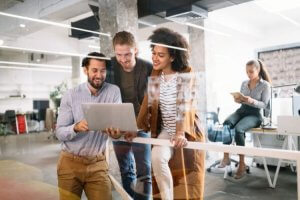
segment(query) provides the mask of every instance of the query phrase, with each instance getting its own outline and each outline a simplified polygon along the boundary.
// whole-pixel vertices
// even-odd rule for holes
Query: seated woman
[[[162,199],[166,200],[181,199],[203,199],[204,181],[204,165],[205,153],[201,151],[181,148],[187,144],[187,141],[192,141],[205,142],[204,134],[200,129],[195,109],[191,109],[182,111],[182,104],[187,103],[179,100],[184,96],[184,90],[180,84],[182,81],[181,77],[183,73],[188,73],[192,71],[188,64],[188,46],[186,40],[178,33],[166,28],[158,28],[149,38],[151,41],[153,68],[151,79],[158,79],[155,83],[156,91],[150,89],[150,93],[144,98],[137,121],[139,128],[147,131],[151,130],[151,137],[170,140],[174,144],[174,148],[166,146],[154,146],[152,150],[152,164],[154,176]],[[185,88],[186,92],[190,88]],[[156,95],[156,98],[152,98]]]
[[[237,145],[241,146],[245,146],[245,132],[252,128],[260,126],[262,122],[262,117],[259,110],[266,108],[269,102],[271,95],[271,90],[270,85],[271,81],[267,71],[262,61],[258,60],[252,60],[246,63],[246,72],[249,79],[242,83],[240,92],[245,96],[242,97],[234,96],[234,101],[241,104],[240,108],[233,113],[224,121],[223,125],[228,125],[231,129],[235,128],[235,141]],[[244,155],[239,155],[239,164],[238,169],[234,177],[236,179],[240,179],[245,173],[246,169],[246,165],[244,161]],[[229,153],[224,153],[224,157],[221,163],[218,167],[223,168],[230,163]]]

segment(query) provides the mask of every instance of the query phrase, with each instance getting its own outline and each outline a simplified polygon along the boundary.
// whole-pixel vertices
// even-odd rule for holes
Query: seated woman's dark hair
[[[187,42],[183,36],[178,33],[167,28],[159,28],[155,30],[154,30],[152,35],[147,39],[153,43],[157,43],[175,47],[182,48],[183,50],[178,49],[169,47],[167,47],[170,55],[174,60],[171,66],[172,70],[179,72],[185,70],[188,66],[188,56],[189,58],[188,51],[188,46]],[[151,48],[153,49],[156,44],[151,44]]]

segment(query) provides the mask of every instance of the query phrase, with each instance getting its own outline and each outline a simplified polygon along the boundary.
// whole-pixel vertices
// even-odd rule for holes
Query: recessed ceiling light
[[[3,45],[4,41],[0,39],[0,45]]]
[[[21,24],[19,25],[21,28],[25,28],[27,26],[25,24]]]

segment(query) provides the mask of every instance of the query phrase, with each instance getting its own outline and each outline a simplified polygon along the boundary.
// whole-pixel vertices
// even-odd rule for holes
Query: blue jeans
[[[114,141],[113,144],[115,152],[119,165],[121,174],[122,184],[125,190],[133,199],[138,200],[149,200],[152,194],[151,166],[151,145],[146,144],[132,143],[120,141]],[[150,138],[150,134],[145,132],[139,131],[137,137]]]
[[[225,125],[229,125],[231,129],[235,129],[235,139],[236,145],[241,146],[245,146],[245,132],[252,128],[258,127],[260,126],[262,122],[262,118],[260,113],[260,109],[256,108],[246,105],[243,104],[236,112],[232,114],[225,120],[223,124]],[[231,142],[227,143],[223,143],[226,144],[230,144]]]

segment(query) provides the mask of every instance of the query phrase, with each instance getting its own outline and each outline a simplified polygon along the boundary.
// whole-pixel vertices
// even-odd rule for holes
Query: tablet
[[[244,96],[242,93],[238,92],[231,92],[230,94],[236,98],[243,98]]]
[[[118,128],[122,131],[137,131],[137,127],[133,104],[131,103],[114,104],[110,103],[82,103],[82,108],[84,115],[85,119],[86,119],[88,124],[89,130],[104,130],[111,127],[114,128]]]
[[[247,101],[246,97],[240,92],[231,92],[230,94],[235,98],[237,98],[241,100],[242,101]]]

